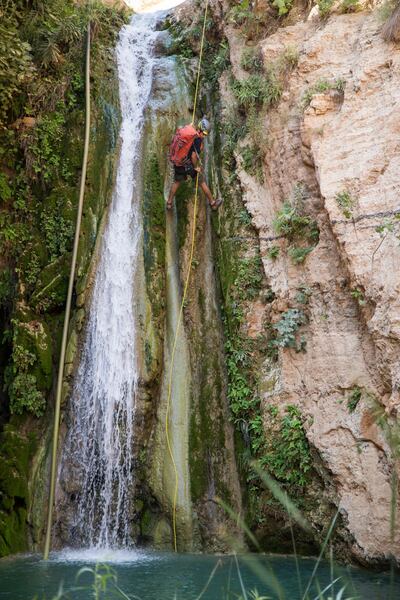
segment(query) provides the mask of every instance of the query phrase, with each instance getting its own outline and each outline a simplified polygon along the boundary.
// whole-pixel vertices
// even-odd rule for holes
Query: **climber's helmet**
[[[198,126],[198,130],[206,136],[208,135],[211,129],[211,125],[207,118],[205,117],[204,117],[199,121]]]

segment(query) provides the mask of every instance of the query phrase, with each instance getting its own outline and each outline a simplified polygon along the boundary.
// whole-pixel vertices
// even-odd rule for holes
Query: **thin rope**
[[[47,560],[50,552],[52,523],[55,492],[57,461],[58,440],[60,416],[61,397],[65,357],[72,299],[79,241],[85,188],[90,134],[90,33],[91,24],[89,20],[87,30],[85,84],[86,91],[85,96],[86,105],[85,110],[86,114],[84,147],[81,180],[73,249],[66,304],[61,347],[59,363],[55,407],[53,433],[51,467],[50,484],[48,505],[47,526],[43,559]]]

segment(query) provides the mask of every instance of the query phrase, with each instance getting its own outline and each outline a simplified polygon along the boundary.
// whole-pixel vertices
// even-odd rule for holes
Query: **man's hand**
[[[194,167],[194,169],[197,173],[201,174],[199,173],[202,173],[202,169],[200,165],[198,165]]]

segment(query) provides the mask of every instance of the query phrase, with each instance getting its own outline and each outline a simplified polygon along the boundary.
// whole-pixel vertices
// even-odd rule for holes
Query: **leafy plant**
[[[63,198],[57,200],[54,206],[43,211],[41,215],[41,220],[45,236],[47,249],[49,253],[50,261],[54,260],[58,257],[70,250],[73,237],[73,225],[70,219],[63,215],[62,211],[65,207],[62,206]]]
[[[360,387],[356,386],[352,389],[352,390],[348,397],[347,401],[347,405],[350,413],[354,412],[362,396],[362,391]]]
[[[240,2],[231,8],[228,14],[228,21],[236,27],[240,27],[242,35],[249,39],[257,38],[262,31],[264,24],[262,15],[257,14],[250,6],[250,0],[240,0]]]
[[[277,214],[273,222],[273,226],[277,234],[287,237],[291,241],[297,238],[315,241],[318,241],[319,231],[316,222],[308,216],[300,214],[298,209],[289,202],[285,201],[281,209]]]
[[[298,291],[295,297],[296,301],[300,303],[300,304],[307,305],[309,302],[310,298],[312,294],[312,290],[307,286],[305,285],[301,285],[298,289]]]
[[[295,348],[296,351],[304,350],[304,343],[302,342],[299,344],[297,340],[297,333],[300,327],[307,322],[306,316],[302,310],[296,309],[289,309],[283,313],[282,318],[276,323],[272,325],[273,330],[275,330],[275,337],[269,342],[273,347],[290,348]]]
[[[326,18],[329,14],[333,4],[334,0],[318,0],[317,4],[318,4],[319,9],[319,13],[322,19]]]
[[[340,6],[340,12],[343,13],[353,13],[362,10],[362,7],[359,1],[360,0],[343,0]]]
[[[304,214],[304,204],[307,197],[307,190],[303,184],[300,182],[294,186],[291,199],[284,202],[282,207],[273,221],[273,226],[277,234],[286,237],[289,242],[291,242],[288,252],[294,264],[301,264],[319,241],[319,229],[317,223],[310,217]],[[305,241],[308,245],[303,245]]]
[[[13,414],[22,414],[25,410],[39,417],[44,413],[46,403],[43,393],[37,389],[35,375],[23,372],[16,375],[8,389],[10,401],[10,409]]]
[[[314,248],[313,246],[303,247],[297,247],[291,246],[288,251],[288,253],[290,257],[294,264],[299,264],[303,263],[308,255]]]
[[[33,75],[34,71],[34,67],[30,53],[31,49],[30,45],[26,42],[21,40],[14,24],[2,11],[2,18],[4,20],[0,26],[0,63],[1,67],[0,88],[0,128],[5,126],[9,120],[15,98],[23,91],[24,87]]]
[[[282,16],[288,13],[292,6],[292,0],[273,0],[272,5],[278,9],[278,13],[281,17]]]
[[[252,73],[259,73],[263,71],[263,62],[262,58],[258,49],[253,47],[245,47],[242,53],[240,64],[243,69]]]
[[[309,106],[314,95],[318,93],[322,93],[331,90],[335,90],[339,92],[339,93],[343,93],[345,85],[345,80],[339,78],[332,82],[325,80],[319,80],[304,93],[301,100],[301,105],[304,110]]]
[[[381,238],[385,238],[388,234],[392,233],[400,240],[400,213],[396,212],[390,217],[385,218],[383,222],[379,225],[375,227],[375,231],[380,234]]]
[[[285,48],[280,58],[280,62],[286,67],[293,69],[297,66],[299,59],[299,52],[297,48],[290,45]]]
[[[280,99],[282,92],[282,87],[272,72],[266,77],[257,74],[253,74],[243,81],[234,80],[232,83],[232,90],[240,106],[244,109],[256,106],[260,107],[265,106],[269,106],[276,103]]]
[[[352,218],[352,210],[355,204],[355,200],[351,196],[348,191],[344,190],[336,194],[335,199],[344,216],[347,218]]]
[[[247,145],[242,148],[241,151],[242,158],[245,171],[257,179],[261,184],[264,180],[263,167],[264,159],[264,155],[262,151],[259,147],[255,145],[251,146]]]
[[[351,291],[351,296],[357,301],[360,306],[364,306],[366,303],[366,301],[363,293],[361,289],[357,288],[356,288],[352,290]]]
[[[311,456],[308,442],[304,430],[300,411],[296,406],[290,405],[286,405],[285,414],[281,417],[271,415],[270,431],[260,463],[262,467],[266,468],[272,476],[284,485],[288,485],[302,487],[307,484],[312,464]]]
[[[218,81],[224,71],[230,67],[230,62],[229,45],[226,39],[220,42],[220,43],[216,52],[214,45],[207,42],[205,48],[205,53],[208,57],[208,61],[203,61],[202,65],[204,72],[204,77],[211,86],[214,86]]]
[[[272,245],[268,250],[267,254],[268,258],[274,260],[279,256],[280,248],[280,247],[276,245]]]
[[[4,203],[5,203],[11,198],[12,194],[11,189],[9,185],[8,180],[4,173],[0,173],[0,200]]]

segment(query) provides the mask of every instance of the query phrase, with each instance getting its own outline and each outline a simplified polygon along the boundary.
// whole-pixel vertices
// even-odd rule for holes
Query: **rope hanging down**
[[[51,542],[51,535],[56,478],[57,456],[60,415],[61,397],[67,338],[76,265],[84,197],[89,145],[90,129],[90,45],[91,39],[90,30],[91,24],[89,20],[87,30],[86,56],[85,79],[85,114],[86,112],[84,147],[81,180],[73,249],[66,304],[61,347],[58,374],[55,406],[52,447],[51,468],[47,523],[44,553],[44,560],[48,560]]]
[[[199,176],[197,173],[196,180],[193,218],[192,222],[191,245],[188,268],[182,298],[174,339],[171,356],[170,367],[168,382],[167,405],[165,420],[165,431],[168,449],[175,475],[175,482],[173,502],[172,515],[174,550],[177,553],[177,541],[176,518],[179,478],[176,464],[171,445],[169,434],[169,419],[171,403],[172,387],[172,380],[175,356],[179,329],[181,324],[183,313],[183,309],[186,299],[192,266],[194,251],[198,201],[198,180]],[[192,119],[192,125],[194,124],[198,98],[199,86],[204,44],[208,5],[209,0],[206,1],[203,24],[200,50],[195,92]]]

